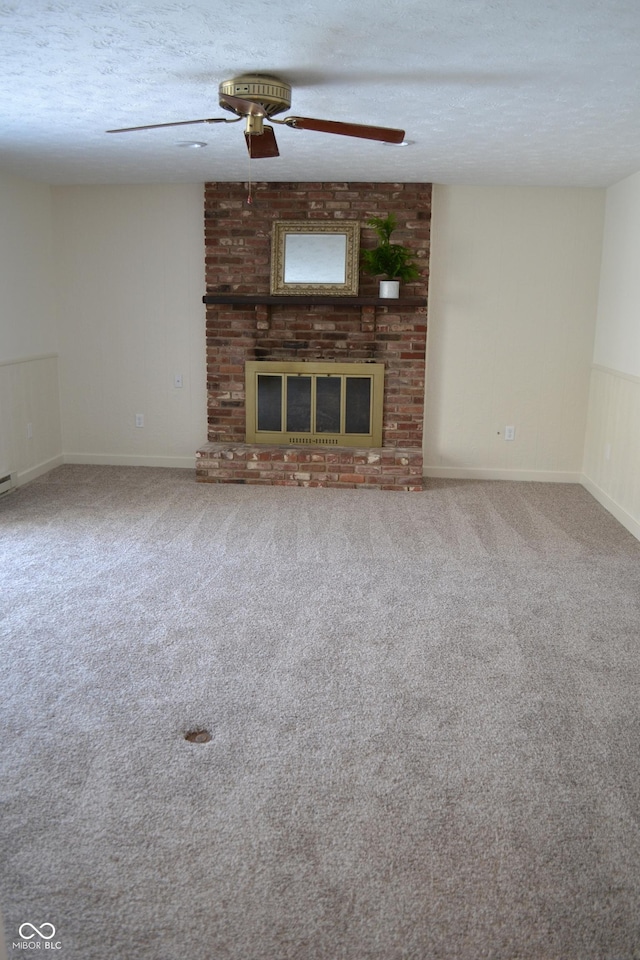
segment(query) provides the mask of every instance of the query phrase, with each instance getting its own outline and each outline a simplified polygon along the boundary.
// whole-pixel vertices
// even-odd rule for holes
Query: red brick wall
[[[383,446],[420,447],[422,443],[426,333],[426,308],[400,309],[392,303],[381,308],[347,306],[343,306],[298,306],[246,307],[222,305],[207,305],[208,441],[243,443],[245,432],[244,401],[244,364],[247,359],[306,359],[352,361],[374,359],[386,365]],[[365,225],[366,218],[394,213],[399,223],[393,241],[407,244],[414,252],[422,274],[418,282],[402,285],[401,295],[426,297],[429,271],[431,184],[355,183],[258,183],[253,186],[253,204],[247,204],[247,185],[240,183],[207,183],[205,193],[206,284],[208,293],[270,293],[271,235],[274,220],[361,220],[361,248],[375,245],[374,231]],[[361,274],[359,294],[377,296],[378,280]]]

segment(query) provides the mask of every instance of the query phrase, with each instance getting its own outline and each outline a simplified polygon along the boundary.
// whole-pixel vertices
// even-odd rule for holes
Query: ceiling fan
[[[275,115],[289,109],[291,102],[291,85],[275,77],[259,75],[244,75],[219,84],[219,105],[237,116],[232,119],[223,117],[145,125],[111,130],[106,133],[117,133],[194,124],[231,123],[246,119],[245,137],[250,158],[267,158],[280,156],[272,126],[264,123],[266,117],[274,123],[301,130],[310,130],[384,142],[398,144],[404,140],[404,130],[295,116],[289,116],[283,119],[274,119]]]

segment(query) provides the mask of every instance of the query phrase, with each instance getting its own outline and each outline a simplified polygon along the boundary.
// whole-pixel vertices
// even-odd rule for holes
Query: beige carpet
[[[60,960],[599,960],[640,958],[640,545],[579,486],[438,480],[422,494],[199,485],[188,471],[66,465],[0,500],[1,603],[0,907],[4,915],[9,957],[20,955],[20,928],[36,942],[54,926]],[[209,731],[208,742],[188,742],[186,732]]]

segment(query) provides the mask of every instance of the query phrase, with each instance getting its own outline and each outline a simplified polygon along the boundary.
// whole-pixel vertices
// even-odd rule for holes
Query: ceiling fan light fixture
[[[239,77],[224,81],[219,86],[219,102],[222,107],[234,112],[234,101],[240,100],[249,101],[261,107],[268,118],[289,108],[291,104],[291,85],[278,78],[264,75],[244,75]]]

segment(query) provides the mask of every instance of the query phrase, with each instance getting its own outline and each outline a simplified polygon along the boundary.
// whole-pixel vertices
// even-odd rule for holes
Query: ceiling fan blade
[[[297,129],[313,130],[321,132],[398,144],[404,140],[405,132],[402,130],[390,128],[301,117],[293,116],[276,122],[280,122]]]
[[[185,125],[201,124],[226,123],[235,122],[234,120],[223,118],[214,118],[153,124],[132,127],[107,130],[106,133],[115,133],[128,132],[166,127],[171,127]]]
[[[219,102],[221,106],[230,108],[233,112],[237,113],[241,116],[268,116],[265,108],[259,103],[229,95],[223,94],[219,94]]]
[[[253,134],[245,131],[245,137],[249,154],[252,159],[276,157],[280,155],[272,126],[265,125],[261,134]]]

